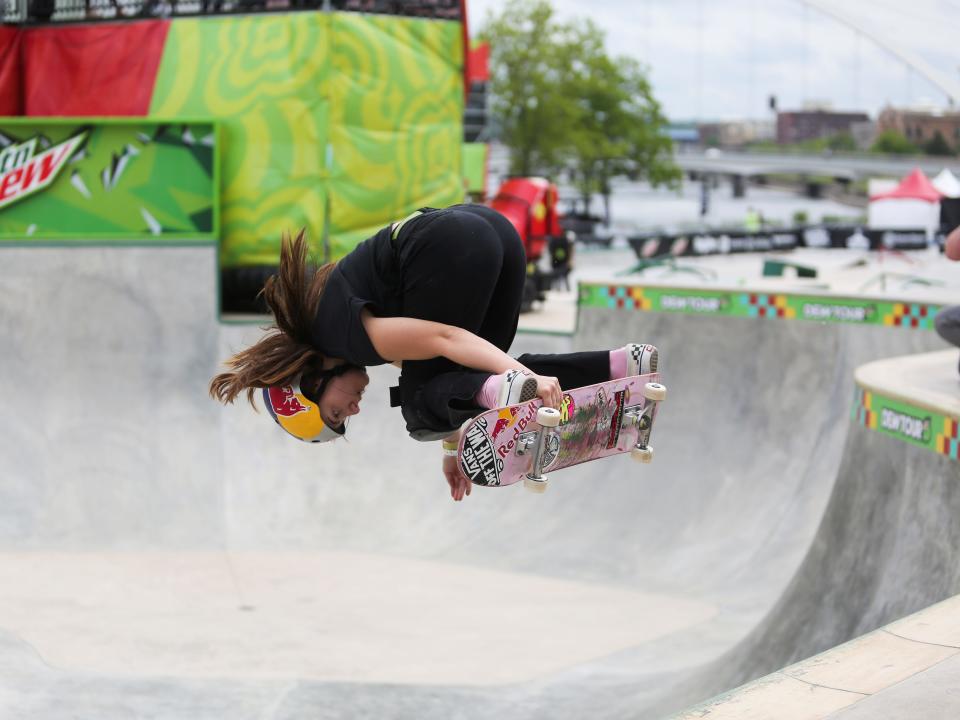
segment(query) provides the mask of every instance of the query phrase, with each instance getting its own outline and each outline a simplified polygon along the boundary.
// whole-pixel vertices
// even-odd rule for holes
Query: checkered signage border
[[[860,425],[881,433],[927,449],[955,460],[960,460],[960,442],[957,418],[888,398],[871,391],[858,387],[855,392],[851,418]]]
[[[580,287],[580,306],[643,311],[812,321],[847,324],[862,324],[930,330],[934,328],[933,319],[940,307],[933,304],[790,294],[703,290],[686,288],[653,287],[624,284],[602,284],[582,283]]]

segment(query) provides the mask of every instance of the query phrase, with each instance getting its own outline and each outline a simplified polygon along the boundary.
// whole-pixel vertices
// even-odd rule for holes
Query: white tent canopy
[[[934,187],[942,193],[946,198],[960,198],[960,181],[949,169],[945,168],[931,181]]]
[[[917,168],[904,178],[898,186],[891,190],[871,196],[868,208],[868,227],[875,229],[914,229],[923,228],[926,232],[929,239],[938,230],[940,219],[940,199],[943,193],[933,186],[921,170]]]

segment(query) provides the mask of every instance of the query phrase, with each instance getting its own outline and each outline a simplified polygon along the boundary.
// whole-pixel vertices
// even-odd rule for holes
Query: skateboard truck
[[[666,398],[666,387],[659,383],[648,382],[644,385],[643,394],[647,401],[642,405],[628,407],[625,411],[625,417],[629,418],[639,429],[637,443],[631,451],[631,458],[637,462],[650,463],[653,458],[653,448],[648,444],[652,427],[653,418],[652,414],[657,404]]]
[[[523,437],[517,450],[517,454],[524,454],[532,444],[533,450],[533,456],[531,464],[531,470],[524,479],[524,485],[526,489],[540,494],[545,491],[548,478],[542,474],[543,457],[545,446],[545,440],[550,428],[558,426],[561,419],[561,411],[548,407],[538,408],[536,421],[541,426],[540,430]]]

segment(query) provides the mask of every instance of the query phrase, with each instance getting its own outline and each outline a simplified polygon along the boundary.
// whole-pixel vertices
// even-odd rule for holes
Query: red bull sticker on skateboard
[[[493,441],[496,441],[503,431],[507,430],[516,423],[519,410],[515,407],[504,408],[498,415],[491,436]]]
[[[504,461],[514,450],[521,435],[536,418],[537,407],[527,405],[510,407],[500,410],[492,421],[493,427],[487,417],[480,417],[470,428],[465,435],[461,455],[461,467],[466,475],[475,483],[491,486],[500,486]]]
[[[510,408],[517,418],[512,427],[511,431],[507,436],[502,436],[496,444],[496,453],[501,458],[505,458],[509,453],[513,451],[520,436],[536,418],[537,411],[538,407],[526,406],[527,407]]]

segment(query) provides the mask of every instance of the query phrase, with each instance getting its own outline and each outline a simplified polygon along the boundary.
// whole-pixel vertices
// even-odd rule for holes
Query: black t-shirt
[[[391,227],[387,226],[360,244],[337,264],[329,276],[319,303],[312,330],[312,339],[316,348],[329,357],[342,359],[354,364],[365,366],[379,365],[388,362],[377,354],[361,322],[360,313],[366,306],[374,315],[388,317],[399,316],[402,308],[399,287],[399,270],[391,238]]]

